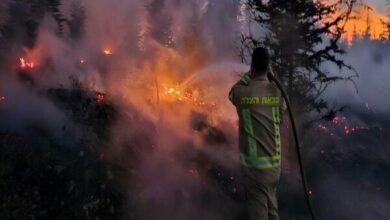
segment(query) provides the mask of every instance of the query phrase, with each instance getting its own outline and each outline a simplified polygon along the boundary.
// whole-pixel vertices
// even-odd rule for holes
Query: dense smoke
[[[237,1],[227,1],[222,4],[212,1],[153,0],[149,1],[117,1],[113,4],[106,1],[73,1],[60,6],[65,20],[60,34],[57,20],[50,13],[34,15],[40,22],[34,39],[30,39],[23,22],[13,17],[20,13],[29,13],[26,4],[9,1],[10,21],[15,23],[10,29],[19,37],[0,47],[10,55],[0,62],[3,69],[0,84],[0,94],[6,98],[1,103],[1,132],[14,133],[36,137],[48,137],[61,144],[71,148],[79,147],[86,143],[111,146],[106,157],[114,163],[123,159],[130,169],[121,181],[127,198],[122,213],[137,219],[195,219],[232,219],[240,213],[240,206],[230,196],[238,191],[235,172],[237,166],[236,133],[234,110],[226,100],[229,87],[246,66],[236,65],[237,59],[234,43],[242,21],[237,20],[241,7]],[[118,119],[109,128],[109,139],[104,139],[95,135],[91,126],[96,122],[88,116],[88,109],[93,105],[77,85],[90,90],[103,93],[118,108]],[[190,101],[181,100],[185,89],[192,91]],[[122,158],[127,152],[133,152],[130,157]],[[217,179],[226,178],[224,185]]]
[[[390,143],[388,136],[390,122],[386,91],[389,86],[389,63],[384,60],[389,60],[389,43],[364,39],[355,39],[352,46],[347,49],[348,53],[344,59],[357,70],[359,77],[354,78],[354,82],[339,82],[330,87],[323,96],[330,101],[330,107],[337,109],[341,107],[341,110],[333,120],[315,123],[316,130],[304,134],[309,158],[308,169],[310,174],[309,178],[313,188],[313,200],[320,216],[324,219],[387,219],[390,214],[390,200],[385,195],[389,193],[388,185],[390,180],[386,172],[390,168],[389,158],[390,152],[388,147]]]

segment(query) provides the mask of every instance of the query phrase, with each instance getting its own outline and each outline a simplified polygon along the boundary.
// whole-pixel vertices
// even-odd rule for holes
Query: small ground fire
[[[19,58],[20,64],[20,68],[23,69],[33,69],[35,66],[34,62],[28,61],[24,59],[26,58]]]
[[[104,49],[103,52],[105,55],[113,55],[113,51],[112,53],[111,49]]]

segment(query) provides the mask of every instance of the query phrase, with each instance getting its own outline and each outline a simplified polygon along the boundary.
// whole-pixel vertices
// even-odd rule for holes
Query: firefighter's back
[[[236,107],[239,118],[239,137],[240,159],[241,168],[243,175],[243,180],[247,193],[250,219],[268,219],[273,220],[278,219],[277,208],[276,190],[280,177],[281,149],[280,132],[281,112],[284,108],[284,102],[278,88],[265,77],[259,77],[251,79],[248,75],[244,75],[238,83],[233,87],[230,95],[230,99]]]

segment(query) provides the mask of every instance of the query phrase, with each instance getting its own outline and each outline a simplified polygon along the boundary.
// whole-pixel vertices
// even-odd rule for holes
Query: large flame
[[[388,38],[386,23],[390,21],[385,14],[381,13],[378,9],[373,6],[367,5],[366,6],[362,5],[357,5],[351,14],[350,20],[346,23],[345,28],[345,32],[343,35],[343,39],[347,41],[350,45],[352,42],[354,37],[361,38],[368,37],[372,40],[379,40],[384,38]]]

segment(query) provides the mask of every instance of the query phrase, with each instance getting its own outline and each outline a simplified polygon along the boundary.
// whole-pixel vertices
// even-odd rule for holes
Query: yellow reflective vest
[[[280,130],[281,118],[285,108],[285,103],[281,93],[278,88],[265,77],[250,78],[249,74],[245,74],[232,88],[229,93],[229,99],[236,107],[239,118],[239,136],[240,162],[243,166],[261,169],[279,168],[281,160],[281,145]]]

